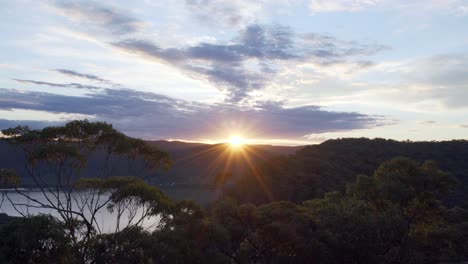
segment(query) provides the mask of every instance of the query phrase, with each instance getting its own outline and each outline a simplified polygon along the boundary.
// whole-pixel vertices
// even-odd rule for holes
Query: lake
[[[176,201],[183,200],[192,200],[205,206],[215,199],[215,193],[208,188],[203,186],[184,186],[182,187],[160,187],[161,190],[172,199]],[[5,198],[0,208],[0,213],[5,213],[10,216],[21,216],[21,212],[26,215],[49,214],[58,217],[60,220],[59,214],[56,210],[45,208],[39,208],[24,206],[17,206],[18,212],[10,202]],[[114,232],[117,226],[117,212],[110,212],[105,206],[96,213],[96,222],[95,227],[102,233]],[[34,203],[22,195],[10,190],[0,190],[0,192],[6,193],[14,203],[21,204],[34,205]],[[135,224],[135,220],[131,221],[132,216],[138,218],[144,210],[139,210],[132,213],[126,211],[120,218],[120,227],[126,226],[129,222]],[[153,216],[145,218],[140,225],[145,229],[150,230],[156,228],[160,220],[160,216]],[[40,190],[28,189],[23,189],[23,192],[32,198],[47,204],[47,199]],[[76,192],[72,195],[75,199],[72,203],[72,208],[76,209],[82,207],[82,197],[89,194],[89,192]],[[55,204],[57,203],[57,198],[48,193],[47,197]],[[106,193],[101,196],[102,201],[106,200],[110,194]],[[86,217],[90,215],[89,210],[84,211]]]

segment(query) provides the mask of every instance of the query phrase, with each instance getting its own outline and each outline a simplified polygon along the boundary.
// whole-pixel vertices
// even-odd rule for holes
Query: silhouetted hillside
[[[255,166],[277,155],[289,155],[303,147],[290,147],[262,145],[254,145],[244,146],[244,149],[239,151],[232,150],[230,146],[225,144],[216,144],[212,145],[208,144],[177,142],[157,141],[152,143],[164,150],[170,153],[171,157],[174,161],[174,166],[168,171],[162,171],[158,172],[158,179],[171,181],[176,183],[199,184],[210,184],[214,176],[221,172],[226,172],[233,173],[235,178],[249,171],[249,166]]]
[[[152,183],[165,186],[179,185],[204,185],[211,184],[215,176],[221,172],[230,172],[235,176],[231,179],[237,182],[234,192],[242,199],[246,201],[263,202],[268,200],[264,187],[260,187],[258,180],[259,174],[275,200],[301,201],[321,196],[326,192],[345,189],[347,183],[352,182],[358,174],[371,175],[383,161],[399,156],[406,156],[418,162],[429,160],[435,160],[441,169],[451,172],[460,182],[457,192],[448,202],[467,205],[468,197],[468,142],[461,140],[438,142],[401,142],[392,140],[358,138],[330,140],[321,144],[302,147],[288,147],[261,145],[252,145],[242,151],[233,151],[228,145],[191,143],[176,141],[150,141],[170,154],[175,163],[169,171],[159,171],[148,177]],[[14,168],[24,173],[24,157],[19,149],[2,142],[0,146],[0,168]],[[114,175],[127,175],[126,161],[116,160],[113,170]],[[83,174],[92,175],[100,159],[100,154],[94,154]]]
[[[291,154],[302,147],[273,146],[267,145],[252,145],[244,147],[245,151],[233,151],[227,144],[213,144],[192,143],[177,141],[167,141],[161,140],[148,142],[169,153],[174,163],[171,169],[167,171],[158,171],[146,177],[154,184],[167,185],[185,185],[210,184],[214,176],[223,171],[230,172],[237,176],[243,174],[250,164],[253,166],[274,156]],[[27,175],[25,168],[25,160],[22,152],[19,147],[10,145],[5,142],[0,142],[0,168],[12,168],[17,170],[22,175]],[[102,162],[104,154],[99,152],[91,155],[88,165],[82,174],[88,176],[94,176],[96,170],[100,169],[99,162]],[[112,173],[115,175],[128,175],[129,171],[127,165],[127,161],[115,156],[113,164]],[[27,178],[23,180],[26,185],[29,183]]]
[[[459,140],[438,142],[412,142],[406,141],[402,142],[382,139],[351,138],[347,139],[330,140],[318,145],[307,146],[297,151],[297,153],[289,157],[275,158],[262,165],[260,171],[267,191],[263,191],[257,177],[246,175],[240,180],[234,190],[239,198],[250,201],[263,202],[268,201],[267,192],[271,192],[274,200],[282,200],[301,201],[321,196],[326,192],[345,189],[347,183],[353,182],[358,174],[372,175],[379,165],[384,161],[397,156],[406,156],[418,162],[429,160],[435,160],[441,169],[452,173],[460,183],[457,191],[451,198],[449,202],[467,205],[468,197],[468,141]]]

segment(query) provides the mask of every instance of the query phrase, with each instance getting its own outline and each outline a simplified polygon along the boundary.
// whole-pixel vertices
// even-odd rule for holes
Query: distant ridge
[[[325,192],[340,190],[344,191],[348,183],[354,182],[357,175],[362,174],[371,176],[382,162],[398,156],[407,157],[419,163],[429,160],[435,161],[440,169],[451,173],[458,179],[459,183],[457,190],[449,199],[452,205],[462,205],[468,209],[468,140],[436,141],[400,141],[378,138],[374,139],[362,138],[344,138],[330,140],[317,145],[305,146],[289,157],[281,161],[280,166],[277,162],[272,164],[275,168],[264,173],[266,180],[273,192],[277,193],[278,199],[300,201],[323,196]],[[243,185],[238,188],[244,191],[243,195],[262,196],[258,191],[258,185],[253,177],[245,176]],[[255,186],[249,191],[249,186]],[[260,196],[260,200],[265,199]]]
[[[229,171],[237,176],[243,173],[246,168],[246,164],[238,156],[234,158],[228,167],[227,162],[222,156],[230,152],[228,144],[208,144],[178,141],[158,140],[147,142],[169,153],[174,162],[173,167],[168,171],[159,171],[152,175],[148,175],[153,184],[166,184],[203,185],[210,184],[213,177],[222,170]],[[14,168],[25,176],[24,165],[24,158],[22,153],[18,147],[10,145],[5,142],[0,142],[0,168]],[[289,155],[294,153],[303,147],[276,146],[264,145],[249,145],[248,148],[256,152],[256,155],[252,155],[250,162],[256,164],[261,161],[277,155]],[[93,171],[98,166],[99,154],[95,154],[90,159],[89,165],[84,174],[93,175]],[[121,162],[115,166],[115,175],[127,175],[127,170],[125,166],[126,162]],[[26,179],[25,184],[29,184]]]
[[[283,174],[274,176],[265,175],[265,177],[275,177],[279,179],[284,175],[295,178],[301,178],[302,186],[305,198],[315,195],[323,195],[325,191],[344,189],[347,183],[352,182],[358,174],[372,175],[373,171],[384,161],[397,156],[406,156],[418,162],[422,162],[426,160],[435,160],[441,169],[454,173],[460,183],[459,187],[453,198],[457,204],[468,199],[468,141],[464,140],[440,141],[420,141],[416,142],[381,139],[352,138],[329,140],[317,145],[301,146],[296,147],[261,145],[250,145],[248,149],[255,154],[251,154],[248,162],[240,155],[233,155],[230,162],[226,162],[230,150],[228,144],[208,144],[178,141],[161,140],[148,142],[168,152],[174,161],[173,167],[168,171],[160,171],[148,176],[152,184],[164,186],[181,186],[210,185],[217,174],[224,171],[234,174],[235,178],[250,174],[252,166],[258,166],[275,156],[286,155],[293,166],[282,171]],[[13,168],[24,174],[24,158],[18,147],[10,145],[4,142],[0,142],[0,168]],[[97,166],[98,154],[90,159],[89,168],[85,171],[87,175],[92,175]],[[127,175],[124,161],[116,165],[115,175]],[[286,186],[290,182],[280,182],[271,183],[275,186]],[[257,187],[253,187],[255,192]]]

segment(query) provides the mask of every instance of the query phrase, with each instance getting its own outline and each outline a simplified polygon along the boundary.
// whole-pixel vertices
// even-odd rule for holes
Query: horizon
[[[0,21],[4,40],[0,45],[0,130],[22,124],[37,128],[61,124],[77,119],[108,122],[123,133],[148,140],[174,140],[218,145],[237,135],[247,144],[260,144],[276,146],[297,146],[318,144],[330,139],[349,138],[381,138],[402,141],[439,141],[468,139],[468,33],[468,2],[461,0],[398,1],[382,0],[283,0],[251,2],[246,0],[228,1],[193,0],[179,1],[147,1],[135,3],[120,1],[102,3],[95,1],[51,1],[39,2],[24,0],[3,3]]]
[[[283,144],[278,144],[258,143],[254,143],[248,142],[242,143],[242,145],[251,146],[262,146],[285,147],[303,147],[308,146],[319,145],[327,141],[332,140],[338,140],[358,139],[379,140],[377,139],[386,140],[392,140],[397,142],[406,143],[408,142],[413,143],[429,142],[434,143],[440,143],[454,141],[468,141],[467,139],[461,139],[439,140],[408,140],[410,139],[402,140],[397,140],[389,138],[373,137],[375,138],[363,137],[343,137],[341,138],[331,138],[319,143],[307,143],[302,145],[300,144],[289,144],[291,145]],[[165,141],[166,142],[176,142],[192,144],[218,145],[223,144],[227,145],[231,143],[228,141],[213,142],[191,141],[187,141],[176,139],[166,139],[150,140],[144,139],[151,142]]]

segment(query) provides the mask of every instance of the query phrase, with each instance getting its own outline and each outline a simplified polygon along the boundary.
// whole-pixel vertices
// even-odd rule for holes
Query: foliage
[[[19,218],[11,221],[0,228],[0,254],[4,259],[10,263],[73,263],[75,258],[72,249],[71,242],[64,231],[63,223],[48,215],[40,215],[24,218]]]
[[[15,187],[16,193],[26,199],[26,204],[8,198],[8,193],[2,193],[2,198],[5,196],[18,213],[25,217],[30,217],[20,209],[24,207],[43,208],[51,210],[57,214],[74,246],[79,249],[79,253],[82,262],[88,261],[91,239],[102,232],[96,217],[99,211],[106,208],[110,211],[117,211],[116,226],[116,231],[134,226],[140,226],[146,218],[160,214],[167,215],[172,203],[159,189],[145,184],[142,180],[138,179],[159,168],[167,169],[171,163],[168,154],[148,144],[142,140],[129,137],[116,130],[109,124],[101,122],[90,122],[86,120],[79,120],[70,122],[62,126],[47,127],[40,130],[35,130],[23,126],[2,130],[3,140],[21,147],[26,158],[26,173],[23,178],[30,180],[42,195],[42,199],[37,199],[18,188],[21,179],[13,170],[0,170],[0,184]],[[117,161],[126,160],[132,169],[131,171],[135,177],[118,178],[112,177],[112,166]],[[97,153],[103,153],[103,159],[99,166],[97,175],[92,175],[92,180],[82,173],[87,166],[89,157]],[[121,217],[125,211],[129,213],[129,221],[121,227]],[[141,215],[137,214],[142,211]]]
[[[9,169],[0,168],[0,188],[7,188],[16,187],[20,185],[21,183],[21,179],[15,170]]]
[[[415,142],[380,139],[352,138],[346,138],[327,141],[318,145],[307,146],[299,150],[293,155],[273,158],[267,160],[262,164],[257,165],[257,175],[246,173],[226,192],[231,196],[242,202],[265,203],[273,201],[287,200],[300,203],[306,200],[322,197],[328,192],[339,191],[345,191],[347,185],[354,182],[356,175],[362,174],[367,175],[373,175],[374,171],[384,162],[398,156],[407,157],[420,164],[430,160],[426,166],[433,166],[436,162],[440,169],[451,173],[459,184],[448,197],[444,195],[443,203],[451,206],[455,205],[468,208],[468,144],[467,140],[457,140],[437,142]],[[444,175],[436,173],[435,177]],[[444,183],[440,184],[454,185],[452,183]]]
[[[151,234],[138,227],[130,227],[132,228],[127,228],[119,232],[112,234],[105,234],[94,237],[91,242],[91,253],[90,253],[92,261],[97,264],[106,263],[113,263],[117,264],[120,263],[124,264],[129,263],[133,263],[137,264],[142,263],[152,263],[149,255],[151,250]]]

